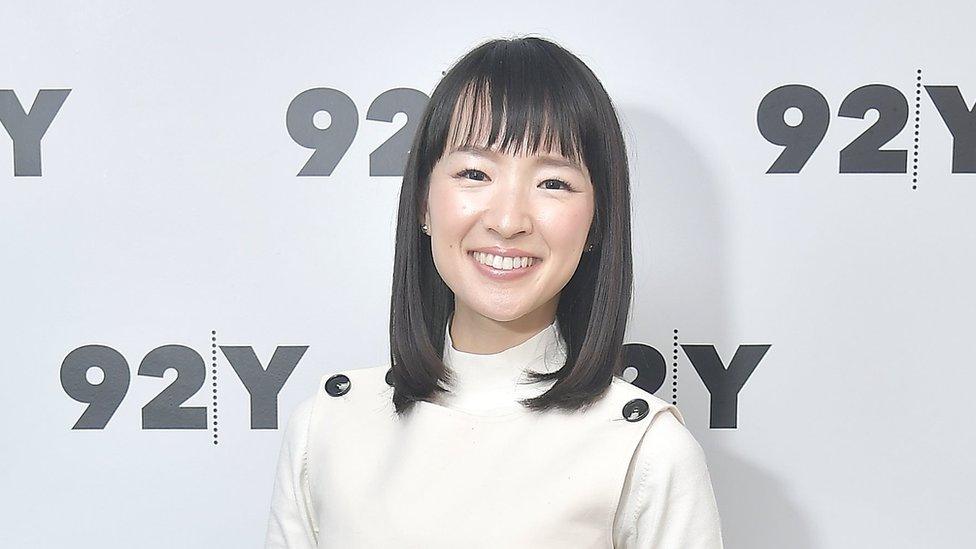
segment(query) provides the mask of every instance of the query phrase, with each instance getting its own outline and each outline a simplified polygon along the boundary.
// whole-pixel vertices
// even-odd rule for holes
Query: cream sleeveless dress
[[[637,547],[721,549],[722,544],[718,514],[702,449],[686,429],[678,408],[615,376],[606,395],[583,413],[551,411],[541,415],[524,410],[516,400],[542,393],[548,386],[525,384],[524,372],[557,370],[565,361],[565,347],[556,321],[523,343],[487,356],[454,350],[449,321],[445,334],[445,362],[458,376],[451,393],[435,403],[420,402],[402,419],[393,410],[387,365],[343,370],[322,376],[315,394],[301,403],[289,419],[280,455],[265,548],[524,548],[543,549]],[[655,425],[663,425],[655,443],[646,442]]]

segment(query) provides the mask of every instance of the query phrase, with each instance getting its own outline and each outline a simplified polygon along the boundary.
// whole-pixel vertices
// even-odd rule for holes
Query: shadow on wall
[[[729,342],[734,310],[730,311],[728,242],[724,239],[729,225],[721,174],[712,174],[704,156],[679,128],[666,119],[637,105],[619,104],[621,119],[630,157],[635,288],[632,315],[642,332],[657,336],[677,330],[687,329],[695,343]],[[735,446],[737,429],[709,429],[709,394],[684,353],[679,351],[677,401],[690,429],[705,451],[721,518],[725,546],[729,549],[812,549],[820,546],[799,507],[791,500],[788,483],[749,462],[747,456]],[[666,383],[655,395],[669,402],[674,401],[671,383]],[[666,358],[671,356],[671,348],[658,348]],[[732,356],[719,353],[726,366]]]

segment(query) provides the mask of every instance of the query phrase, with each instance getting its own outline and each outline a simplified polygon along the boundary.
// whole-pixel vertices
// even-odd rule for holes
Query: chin
[[[474,312],[484,317],[489,318],[497,322],[507,322],[519,319],[529,313],[531,309],[525,308],[523,304],[527,302],[527,299],[510,307],[504,306],[499,306],[496,304],[472,307]]]

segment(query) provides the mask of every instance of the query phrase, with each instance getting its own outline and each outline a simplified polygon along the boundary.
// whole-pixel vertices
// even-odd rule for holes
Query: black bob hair
[[[393,403],[400,416],[419,400],[430,401],[453,375],[443,361],[444,333],[454,308],[454,295],[435,269],[429,237],[421,231],[431,170],[445,152],[450,136],[458,136],[468,146],[488,126],[485,118],[462,128],[456,110],[466,103],[475,115],[490,112],[489,146],[517,153],[525,146],[534,155],[542,145],[547,152],[556,143],[561,155],[584,161],[595,190],[595,211],[587,241],[594,249],[582,255],[577,270],[561,292],[556,315],[567,353],[565,365],[556,372],[531,374],[531,382],[558,380],[543,394],[519,402],[530,410],[583,410],[601,397],[622,369],[622,345],[632,293],[632,268],[629,173],[625,144],[613,103],[597,77],[578,57],[550,40],[531,36],[485,41],[458,60],[436,86],[421,118],[406,163],[399,199],[390,313],[390,368],[386,379],[394,386]]]

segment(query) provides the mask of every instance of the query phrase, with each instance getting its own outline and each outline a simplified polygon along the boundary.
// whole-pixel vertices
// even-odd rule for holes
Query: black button
[[[337,374],[330,377],[325,384],[325,389],[328,394],[335,397],[340,396],[348,392],[351,384],[350,379],[345,375],[341,374]]]
[[[640,398],[639,398],[628,401],[624,406],[622,410],[622,414],[625,419],[630,422],[636,422],[646,417],[649,411],[649,405],[647,401]]]
[[[391,367],[386,373],[385,378],[386,383],[391,386],[394,386],[393,377],[393,371]]]

